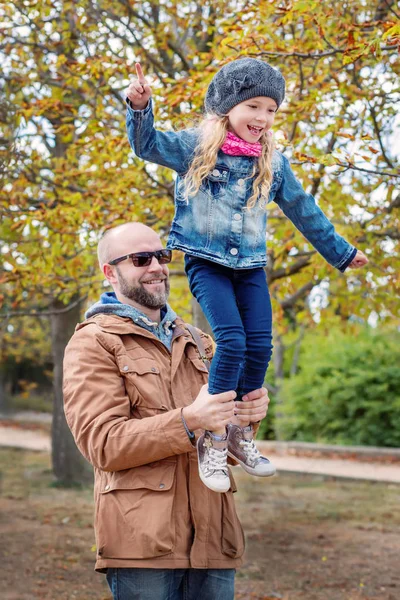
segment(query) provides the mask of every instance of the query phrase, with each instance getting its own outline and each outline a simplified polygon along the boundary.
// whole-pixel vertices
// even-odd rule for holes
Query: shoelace
[[[255,465],[262,457],[254,442],[254,440],[241,440],[239,444],[243,448],[247,458]]]
[[[225,476],[228,475],[227,468],[227,448],[221,450],[209,446],[208,456],[208,460],[205,466],[207,469],[207,471],[221,471]]]

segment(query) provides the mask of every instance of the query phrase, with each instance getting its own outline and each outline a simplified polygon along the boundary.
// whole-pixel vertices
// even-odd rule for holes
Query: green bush
[[[9,408],[14,411],[29,411],[50,413],[51,414],[53,410],[53,401],[51,392],[39,395],[34,393],[27,395],[23,395],[23,394],[11,396],[9,400]]]
[[[281,439],[339,444],[383,446],[400,446],[400,336],[398,332],[384,333],[374,332],[369,329],[360,329],[357,335],[348,335],[335,331],[325,337],[319,336],[306,339],[299,363],[300,369],[299,374],[285,381],[282,392],[282,417],[277,424]]]
[[[270,401],[267,417],[261,421],[257,435],[257,438],[263,440],[274,440],[276,436],[274,428],[275,420],[276,404],[274,396],[272,393],[269,393]]]

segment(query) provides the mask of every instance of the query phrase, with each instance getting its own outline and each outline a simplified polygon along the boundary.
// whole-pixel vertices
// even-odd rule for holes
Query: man
[[[240,565],[244,547],[243,533],[235,509],[232,493],[235,489],[233,478],[228,493],[214,493],[199,480],[195,441],[204,429],[215,430],[225,427],[235,414],[256,423],[265,417],[269,400],[265,389],[253,391],[242,403],[234,403],[235,391],[210,396],[207,391],[207,370],[193,337],[168,304],[169,283],[167,263],[171,256],[154,231],[140,223],[129,223],[107,231],[98,245],[99,264],[114,292],[103,294],[100,301],[88,310],[85,321],[78,326],[66,349],[64,365],[64,389],[66,418],[79,448],[95,469],[95,528],[97,551],[96,570],[105,572],[115,600],[215,600],[232,600],[234,595],[234,569]],[[205,334],[201,334],[206,356],[212,357],[212,342]]]

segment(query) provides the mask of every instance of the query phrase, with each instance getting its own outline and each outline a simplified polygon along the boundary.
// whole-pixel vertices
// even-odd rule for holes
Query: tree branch
[[[293,264],[288,267],[281,268],[271,272],[270,275],[270,282],[292,275],[298,272],[306,266],[310,264],[312,254],[315,254],[315,250],[314,252],[310,252],[309,256],[302,258]]]
[[[10,318],[27,316],[36,317],[50,316],[59,314],[63,314],[67,313],[75,308],[86,300],[88,296],[83,297],[78,299],[72,303],[67,306],[63,309],[47,311],[18,311],[14,312],[0,313],[0,318],[10,319]]]
[[[288,310],[286,309],[292,308],[299,299],[305,296],[317,285],[322,281],[319,278],[318,280],[309,282],[304,285],[300,288],[294,293],[290,296],[281,301],[280,304],[283,310]]]
[[[378,139],[378,142],[381,149],[382,155],[391,169],[395,169],[394,165],[387,155],[381,137],[381,132],[377,122],[377,116],[375,110],[375,108],[370,104],[372,103],[368,102],[373,123],[375,133]]]
[[[381,171],[369,169],[358,167],[353,164],[349,163],[346,164],[341,162],[337,162],[336,164],[341,167],[343,167],[342,173],[349,170],[354,170],[371,174],[380,175],[380,176],[400,178],[400,173],[392,173],[385,171]]]

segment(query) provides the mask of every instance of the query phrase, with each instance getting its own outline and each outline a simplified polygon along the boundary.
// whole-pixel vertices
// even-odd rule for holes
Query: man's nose
[[[163,264],[162,266],[155,255],[153,255],[151,261],[150,265],[148,265],[148,270],[154,270],[158,271],[163,269]]]

